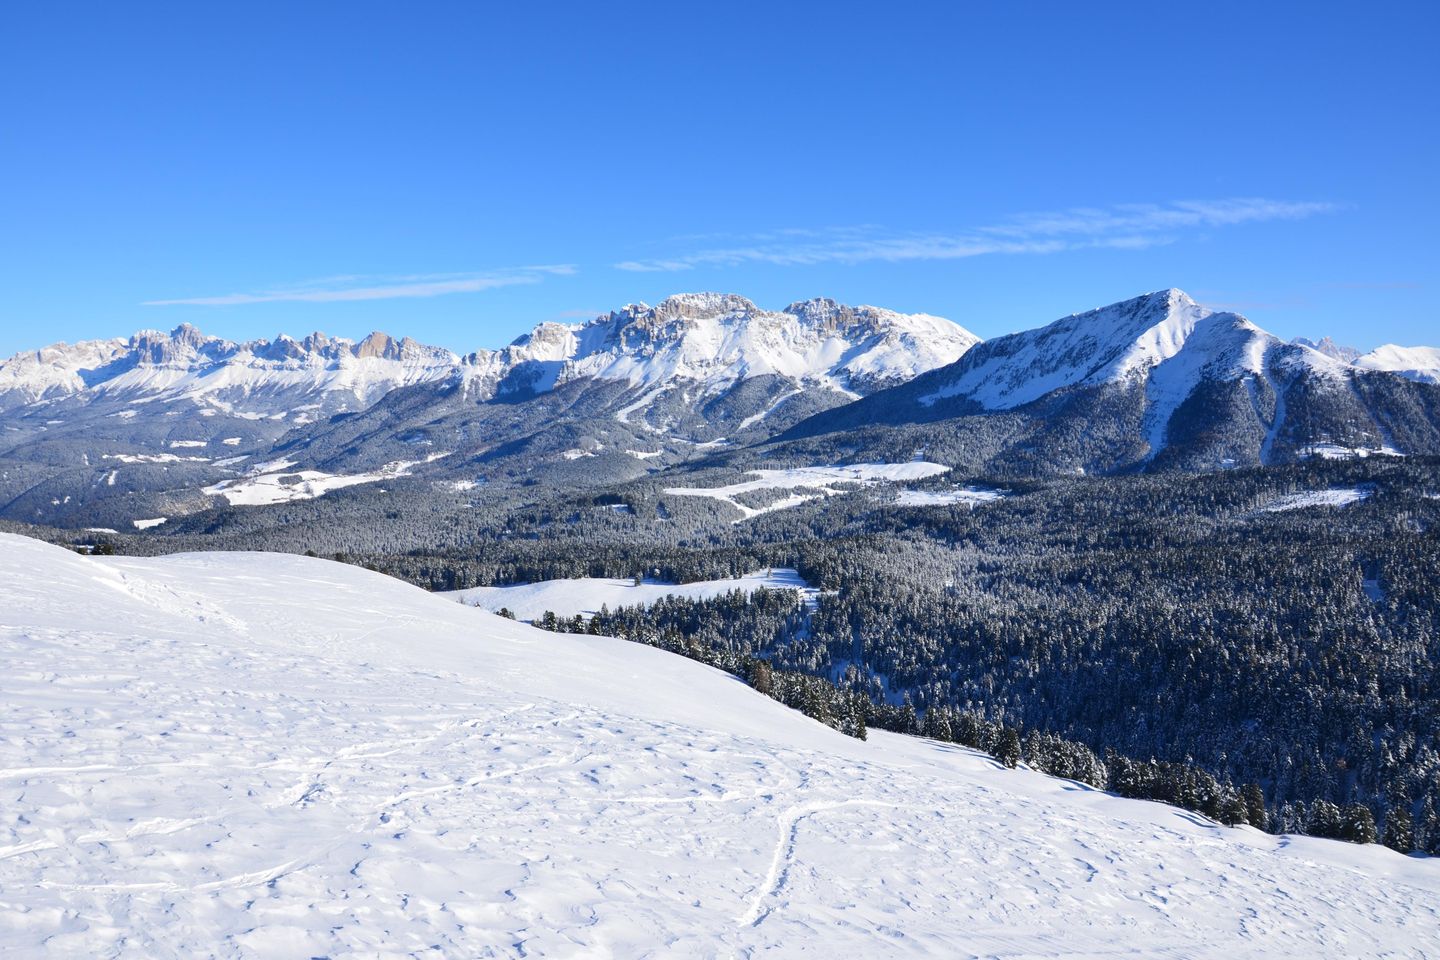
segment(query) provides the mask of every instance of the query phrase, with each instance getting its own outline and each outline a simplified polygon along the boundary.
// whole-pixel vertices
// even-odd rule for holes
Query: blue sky
[[[948,316],[987,338],[1153,289],[1177,285],[1204,302],[1236,309],[1281,336],[1328,334],[1366,348],[1385,342],[1438,343],[1440,121],[1440,14],[1434,4],[729,3],[725,4],[56,3],[11,5],[0,33],[0,355],[49,343],[192,323],[226,337],[384,330],[463,350],[501,345],[542,319],[581,319],[622,304],[702,288],[738,292],[770,308],[816,295]]]

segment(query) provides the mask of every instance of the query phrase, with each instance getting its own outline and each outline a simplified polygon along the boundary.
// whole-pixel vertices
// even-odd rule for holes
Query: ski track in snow
[[[1326,841],[1221,828],[1177,808],[1125,800],[993,761],[955,746],[875,732],[867,743],[847,739],[751,691],[733,678],[681,658],[607,638],[545,634],[362,570],[319,560],[256,554],[89,559],[15,536],[0,538],[0,951],[9,956],[751,957],[1166,956],[1222,960],[1279,956],[1422,957],[1440,940],[1440,863]]]

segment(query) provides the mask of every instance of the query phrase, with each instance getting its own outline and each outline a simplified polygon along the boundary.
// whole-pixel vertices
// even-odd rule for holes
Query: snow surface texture
[[[697,663],[615,639],[544,634],[355,567],[293,556],[236,553],[93,559],[11,535],[0,535],[0,940],[8,957],[93,956],[800,957],[919,956],[1422,957],[1440,941],[1440,863],[1367,847],[1223,828],[1176,808],[1118,798],[1029,772],[1003,770],[986,757],[948,745],[878,733],[867,743],[847,739]]]
[[[725,502],[741,513],[741,520],[799,505],[810,500],[842,493],[841,484],[868,486],[881,482],[916,480],[948,472],[950,468],[939,464],[921,461],[896,464],[862,464],[776,469],[759,469],[746,472],[755,479],[718,487],[690,487],[666,488],[663,492],[670,495],[704,497]],[[812,493],[798,493],[758,508],[748,506],[737,499],[739,495],[753,491],[772,490],[808,490]]]
[[[1278,512],[1315,507],[1324,507],[1341,508],[1368,498],[1372,491],[1362,488],[1351,488],[1303,492],[1280,497],[1265,506],[1264,510],[1268,512]]]
[[[752,573],[744,577],[677,584],[646,580],[637,586],[632,579],[589,578],[552,580],[537,583],[494,587],[479,587],[438,594],[492,612],[507,609],[521,620],[532,621],[550,610],[559,616],[592,615],[605,606],[612,610],[622,607],[647,606],[670,596],[692,599],[709,599],[739,590],[749,594],[760,588],[799,590],[811,602],[817,593],[795,570],[782,568]]]

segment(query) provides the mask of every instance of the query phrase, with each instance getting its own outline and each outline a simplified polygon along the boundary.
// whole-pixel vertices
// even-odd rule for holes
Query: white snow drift
[[[0,539],[0,936],[6,956],[733,957],[1157,956],[1228,959],[1283,956],[1422,957],[1440,941],[1440,864],[1367,847],[1219,827],[1181,809],[1121,799],[1025,771],[1005,771],[986,758],[948,745],[882,734],[854,742],[760,696],[729,676],[650,648],[602,638],[543,634],[357,568],[298,557],[250,553],[97,560],[7,534]]]

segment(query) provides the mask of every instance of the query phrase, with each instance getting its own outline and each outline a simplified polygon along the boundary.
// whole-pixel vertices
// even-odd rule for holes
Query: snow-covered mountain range
[[[1013,436],[997,440],[1001,448],[1027,448],[1027,459],[1051,467],[1110,470],[1164,459],[1190,468],[1265,463],[1312,455],[1362,455],[1373,452],[1440,452],[1440,423],[1398,395],[1414,393],[1394,378],[1368,376],[1381,371],[1420,383],[1433,382],[1440,371],[1440,351],[1386,347],[1347,363],[1345,351],[1332,343],[1284,342],[1235,313],[1210,310],[1174,288],[1060,319],[1045,326],[980,343],[954,363],[848,408],[823,413],[799,428],[800,433],[834,432],[869,422],[906,423],[1003,414]]]
[[[952,362],[980,339],[949,320],[923,314],[907,315],[869,306],[849,307],[824,298],[798,302],[778,311],[765,311],[743,297],[727,294],[703,293],[671,296],[657,305],[633,304],[581,325],[543,324],[502,351],[476,353],[467,358],[466,378],[502,384],[509,376],[536,391],[584,378],[621,381],[638,388],[681,382],[701,385],[701,394],[724,388],[740,380],[772,375],[810,386],[857,394],[900,383],[926,370]]]
[[[215,496],[237,505],[301,498],[381,478],[408,476],[461,485],[498,480],[587,488],[629,480],[708,456],[776,441],[786,465],[882,462],[930,448],[950,466],[1004,475],[1165,467],[1206,470],[1325,456],[1440,453],[1440,349],[1386,346],[1361,356],[1328,340],[1283,342],[1234,312],[1212,311],[1173,288],[1060,319],[1045,326],[984,342],[947,319],[813,299],[770,311],[734,294],[675,295],[654,306],[630,305],[581,324],[544,323],[506,347],[461,355],[376,333],[357,343],[321,335],[234,344],[183,326],[170,333],[50,347],[0,363],[0,515],[43,522],[80,522],[94,500],[142,496],[138,519],[200,511]]]
[[[124,339],[53,345],[0,362],[0,411],[64,397],[128,403],[186,400],[225,412],[265,417],[314,411],[299,421],[367,407],[397,387],[454,378],[463,381],[472,395],[544,391],[580,379],[621,381],[639,389],[683,382],[711,392],[757,376],[783,377],[800,384],[856,395],[898,383],[957,358],[979,339],[949,321],[926,315],[906,315],[869,306],[849,307],[822,298],[793,304],[781,311],[764,311],[740,296],[689,293],[668,298],[656,306],[630,305],[584,324],[545,323],[500,350],[480,350],[464,356],[377,332],[358,342],[315,333],[299,341],[289,336],[239,343],[207,336],[186,324],[168,334],[146,330]]]
[[[613,638],[543,633],[357,567],[296,556],[254,553],[184,554],[158,558],[88,558],[32,540],[0,533],[0,775],[8,797],[0,825],[0,924],[6,956],[342,956],[567,957],[1108,956],[1120,951],[1158,957],[1424,957],[1440,936],[1440,863],[1380,848],[1226,827],[1174,806],[1130,800],[999,763],[959,746],[875,731],[865,742],[845,737],[697,662]]]
[[[311,410],[313,416],[366,408],[395,387],[450,376],[460,359],[448,351],[376,332],[358,342],[317,333],[300,340],[286,336],[240,343],[207,336],[191,325],[182,325],[171,332],[143,331],[128,338],[53,345],[0,362],[0,410],[10,410],[40,401],[76,400],[92,402],[135,403],[190,401],[201,410],[260,418]]]

